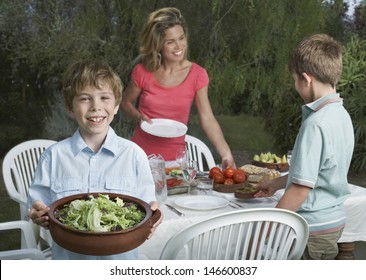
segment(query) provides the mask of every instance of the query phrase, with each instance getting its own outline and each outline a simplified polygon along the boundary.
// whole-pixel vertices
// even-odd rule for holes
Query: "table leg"
[[[338,260],[354,260],[354,252],[355,246],[354,242],[349,242],[345,243],[338,243],[338,246],[339,252],[335,259]]]

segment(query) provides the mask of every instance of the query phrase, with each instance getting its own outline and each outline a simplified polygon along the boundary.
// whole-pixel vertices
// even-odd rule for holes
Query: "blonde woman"
[[[209,79],[206,70],[197,64],[187,59],[188,43],[188,32],[186,23],[178,8],[164,8],[153,12],[149,16],[141,37],[140,53],[141,63],[136,65],[133,70],[131,80],[126,89],[121,105],[123,111],[130,117],[138,122],[131,140],[140,145],[147,154],[160,154],[168,161],[175,160],[177,150],[185,148],[184,136],[173,138],[164,138],[151,135],[143,131],[140,127],[142,121],[151,122],[151,118],[163,118],[172,119],[187,124],[189,119],[192,103],[195,102],[202,128],[221,157],[223,167],[235,167],[235,163],[230,149],[225,139],[221,129],[212,111],[208,96]],[[139,98],[139,107],[135,108],[135,102]]]

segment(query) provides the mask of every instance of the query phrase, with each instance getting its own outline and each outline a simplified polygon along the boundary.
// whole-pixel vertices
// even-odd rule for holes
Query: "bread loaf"
[[[272,169],[265,168],[256,166],[249,164],[239,167],[250,177],[252,175],[259,175],[263,177],[262,180],[265,179],[273,179],[277,177],[280,177],[281,175],[279,171]],[[262,179],[258,177],[252,177],[253,182]],[[250,181],[249,177],[248,179]]]

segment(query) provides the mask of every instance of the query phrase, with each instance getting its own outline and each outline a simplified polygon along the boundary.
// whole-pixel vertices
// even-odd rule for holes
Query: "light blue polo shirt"
[[[323,97],[302,107],[302,122],[293,150],[287,185],[286,189],[292,182],[301,185],[307,186],[312,189],[306,199],[297,212],[305,218],[309,224],[310,234],[311,235],[333,232],[344,227],[346,221],[345,214],[345,209],[343,203],[349,194],[347,176],[351,160],[354,147],[354,132],[352,122],[348,113],[343,106],[343,102],[339,95],[335,93]]]
[[[35,172],[34,180],[29,190],[29,194],[28,205],[31,206],[35,200],[40,200],[49,205],[56,200],[66,196],[82,193],[93,192],[102,192],[119,193],[136,197],[141,199],[148,203],[156,200],[155,195],[155,186],[146,154],[139,146],[132,142],[116,135],[113,129],[110,127],[106,138],[100,150],[95,153],[88,147],[82,138],[79,131],[76,131],[72,137],[63,140],[49,147],[41,156]],[[75,259],[79,260],[100,259],[137,259],[137,250],[132,250],[125,253],[108,256],[90,256],[75,253],[62,248],[53,241],[52,250],[52,259]]]

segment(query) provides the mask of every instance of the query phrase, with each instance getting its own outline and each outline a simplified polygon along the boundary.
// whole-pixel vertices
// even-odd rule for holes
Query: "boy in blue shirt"
[[[76,63],[70,66],[65,73],[63,81],[63,91],[66,104],[69,114],[77,121],[79,129],[72,136],[61,141],[48,148],[42,155],[36,169],[34,179],[29,191],[29,204],[31,208],[29,214],[34,223],[47,228],[49,224],[49,216],[43,216],[49,209],[49,205],[63,197],[80,193],[95,192],[104,192],[119,193],[137,197],[150,203],[153,211],[158,207],[155,197],[155,187],[147,157],[143,150],[134,143],[116,135],[110,124],[118,111],[122,96],[122,83],[118,75],[105,63],[94,61],[85,61]],[[100,257],[78,254],[64,249],[53,241],[52,248],[52,259],[137,259],[137,249],[121,254]],[[151,235],[161,221],[162,217],[151,229]]]
[[[289,64],[289,68],[295,83],[295,87],[305,104],[302,108],[302,123],[294,145],[289,174],[273,180],[262,183],[256,197],[271,196],[279,189],[286,187],[285,192],[276,207],[295,211],[304,217],[308,222],[310,232],[308,242],[302,259],[334,259],[338,253],[337,243],[342,233],[346,220],[345,209],[343,203],[349,193],[347,177],[354,147],[354,133],[351,118],[343,106],[342,98],[336,92],[336,85],[341,77],[342,67],[342,46],[327,34],[316,34],[303,40],[295,50]]]

